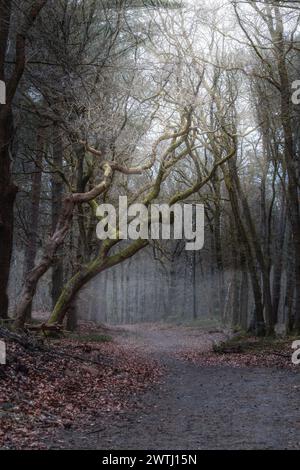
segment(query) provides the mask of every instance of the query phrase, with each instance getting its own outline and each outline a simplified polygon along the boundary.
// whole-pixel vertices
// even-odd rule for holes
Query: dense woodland
[[[298,1],[261,0],[185,1],[180,2],[152,0],[0,0],[0,80],[6,84],[6,105],[0,105],[0,315],[3,322],[12,320],[15,328],[22,329],[30,322],[33,311],[49,312],[48,325],[66,322],[66,328],[74,329],[78,317],[106,323],[131,323],[142,321],[192,320],[202,317],[217,318],[221,322],[262,336],[274,334],[276,328],[300,332],[300,201],[299,197],[300,145],[300,107],[292,99],[294,81],[300,80],[300,5]],[[101,241],[96,238],[96,206],[104,202],[118,206],[119,195],[126,195],[131,203],[203,203],[205,207],[205,246],[199,252],[186,252],[183,241],[110,240]]]

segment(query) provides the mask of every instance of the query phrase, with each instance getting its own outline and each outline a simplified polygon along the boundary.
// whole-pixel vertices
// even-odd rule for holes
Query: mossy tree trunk
[[[104,163],[104,173],[103,180],[89,192],[85,193],[68,194],[64,199],[62,210],[56,227],[54,232],[46,244],[41,260],[33,270],[27,274],[18,304],[16,308],[15,315],[16,319],[14,325],[16,329],[23,329],[26,319],[26,312],[28,307],[32,301],[35,294],[38,283],[40,279],[49,269],[53,263],[58,249],[64,242],[66,236],[70,229],[72,223],[74,208],[75,206],[83,203],[87,203],[94,199],[108,188],[111,182],[112,176],[112,168],[106,163]]]
[[[62,324],[68,311],[72,306],[78,293],[89,281],[102,272],[122,262],[136,254],[139,251],[148,245],[148,241],[140,239],[131,244],[119,253],[109,256],[108,251],[112,245],[111,241],[104,242],[102,246],[98,257],[84,267],[73,276],[64,287],[48,322],[50,324],[57,323]]]

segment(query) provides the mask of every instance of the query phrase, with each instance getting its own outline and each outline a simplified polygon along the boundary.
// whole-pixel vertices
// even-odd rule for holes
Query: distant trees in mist
[[[6,83],[7,103],[0,106],[0,316],[6,320],[9,311],[15,319],[15,327],[22,328],[30,320],[32,307],[48,293],[47,308],[51,307],[50,323],[62,323],[67,316],[70,329],[76,325],[76,307],[80,306],[80,315],[109,322],[158,319],[157,310],[166,318],[196,318],[201,315],[213,316],[237,328],[249,329],[257,335],[272,335],[277,324],[284,324],[287,332],[300,331],[300,222],[299,195],[300,107],[292,101],[293,83],[300,78],[299,6],[293,1],[233,1],[195,4],[191,2],[133,2],[121,0],[112,4],[90,0],[82,2],[27,1],[9,2],[0,0],[0,79]],[[140,240],[125,243],[120,239],[101,242],[96,237],[97,205],[104,202],[117,206],[119,195],[127,195],[129,202],[200,203],[205,204],[206,234],[204,250],[186,255],[181,243]],[[153,295],[153,318],[148,294]],[[10,310],[7,294],[10,280]]]

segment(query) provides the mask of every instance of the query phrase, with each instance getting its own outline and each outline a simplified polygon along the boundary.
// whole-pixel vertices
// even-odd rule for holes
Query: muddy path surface
[[[289,370],[258,367],[202,366],[184,361],[180,357],[180,352],[196,348],[204,352],[210,349],[214,341],[222,340],[222,334],[215,332],[204,332],[187,328],[157,327],[149,325],[127,326],[116,330],[118,341],[130,348],[138,348],[142,354],[154,356],[165,370],[161,382],[143,394],[133,397],[132,410],[115,413],[107,413],[101,417],[88,429],[64,431],[52,444],[51,448],[92,449],[101,449],[112,450],[119,449],[172,450],[221,449],[300,449],[300,374]]]

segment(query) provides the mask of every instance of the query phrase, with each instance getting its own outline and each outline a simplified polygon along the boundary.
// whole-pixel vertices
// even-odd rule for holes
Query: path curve
[[[212,347],[213,342],[221,338],[219,333],[207,333],[186,328],[159,327],[150,325],[127,326],[120,329],[120,341],[134,348],[140,348],[142,354],[152,355],[161,362],[166,371],[162,382],[144,394],[134,398],[133,411],[104,416],[93,426],[98,432],[85,430],[64,434],[64,448],[99,449],[191,450],[204,449],[300,449],[300,375],[290,371],[266,368],[234,368],[227,366],[215,366],[205,367],[182,361],[176,353],[187,349],[198,347],[204,351]],[[54,447],[60,447],[54,443]]]

